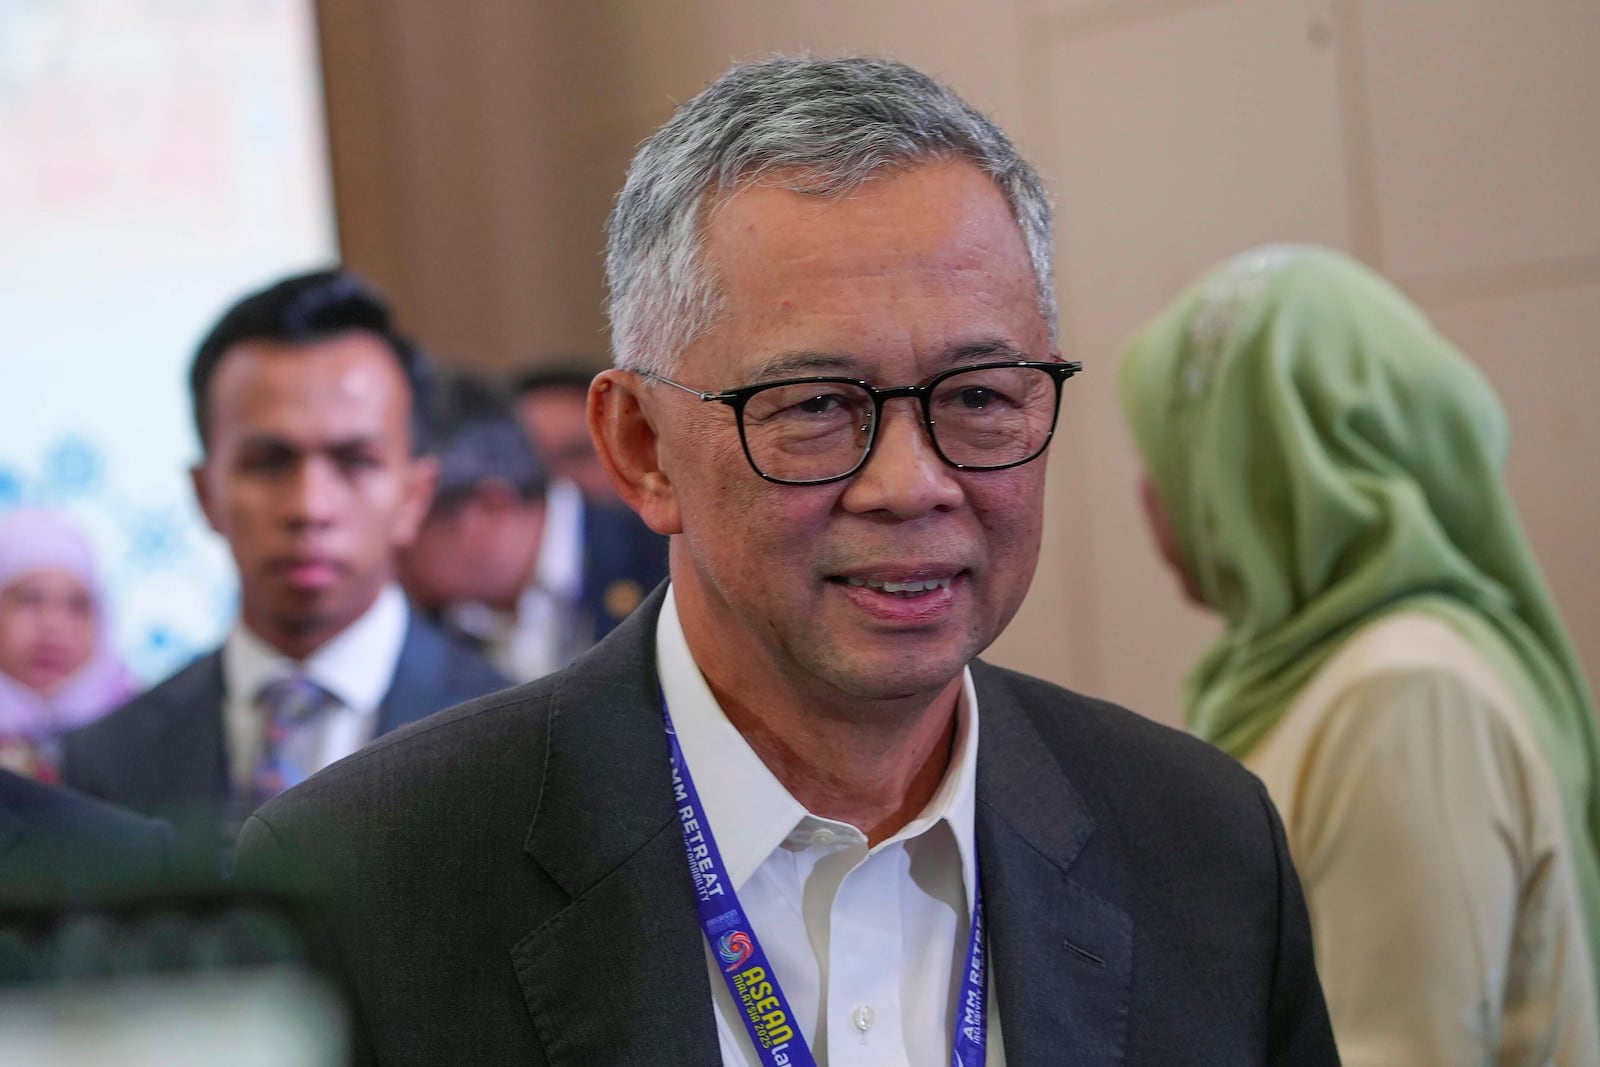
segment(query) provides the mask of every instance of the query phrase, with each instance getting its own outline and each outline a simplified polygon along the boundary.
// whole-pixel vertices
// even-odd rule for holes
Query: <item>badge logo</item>
[[[726,971],[731,972],[743,965],[753,954],[754,946],[748,934],[739,930],[733,930],[722,935],[717,944],[717,951]]]

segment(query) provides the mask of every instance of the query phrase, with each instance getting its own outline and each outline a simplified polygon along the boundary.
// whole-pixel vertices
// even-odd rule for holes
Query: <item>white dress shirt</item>
[[[551,592],[567,603],[575,603],[582,594],[584,533],[583,528],[583,497],[577,485],[569,480],[557,479],[550,482],[545,499],[545,515],[536,570],[536,585]]]
[[[978,708],[970,672],[964,675],[955,745],[945,777],[923,811],[897,833],[869,850],[865,833],[852,825],[811,815],[774,776],[720,709],[689,651],[669,587],[657,627],[657,668],[681,748],[730,880],[819,1066],[872,1067],[948,1065],[952,1055],[953,1017],[969,939],[971,891],[976,863],[974,816]],[[723,1064],[729,1067],[759,1067],[759,1060],[708,944],[705,948]],[[1004,1065],[990,960],[987,1065]]]
[[[286,657],[250,631],[240,618],[223,645],[224,710],[230,780],[236,792],[248,791],[261,747],[265,721],[255,705],[263,685],[299,670],[335,697],[337,706],[296,732],[285,742],[286,756],[309,774],[358,750],[376,735],[379,705],[391,685],[409,621],[409,608],[399,587],[390,584],[363,615],[301,663]]]

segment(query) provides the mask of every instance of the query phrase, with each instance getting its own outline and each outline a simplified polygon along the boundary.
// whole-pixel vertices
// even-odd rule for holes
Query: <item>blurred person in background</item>
[[[1600,909],[1600,754],[1591,696],[1503,480],[1508,435],[1505,415],[1486,381],[1396,289],[1357,263],[1325,249],[1270,247],[1248,252],[1208,274],[1136,335],[1121,358],[1122,400],[1147,471],[1143,496],[1158,543],[1192,599],[1222,616],[1227,630],[1187,677],[1183,702],[1190,729],[1239,758],[1262,778],[1283,816],[1314,924],[1317,963],[1345,1065],[1599,1064],[1593,946]]]
[[[597,504],[619,505],[620,500],[599,458],[588,428],[587,411],[589,386],[597,371],[574,360],[564,360],[539,369],[523,373],[515,379],[516,411],[528,435],[554,478],[576,485],[587,500]]]
[[[91,547],[82,532],[61,514],[28,508],[0,516],[0,767],[46,782],[57,781],[59,736],[102,716],[134,695],[138,687],[112,645],[104,599]]]
[[[622,505],[598,456],[587,423],[587,394],[594,372],[572,359],[521,375],[515,380],[516,414],[550,474],[539,563],[539,584],[567,603],[581,605],[585,628],[577,641],[579,651],[606,635],[667,575],[667,539],[652,531],[633,510]]]
[[[76,789],[141,811],[173,816],[183,832],[221,829],[225,850],[239,819],[267,798],[397,726],[508,684],[484,659],[449,639],[410,606],[395,581],[396,552],[412,540],[432,500],[437,464],[424,453],[432,375],[423,352],[394,328],[387,303],[357,276],[331,269],[292,277],[243,298],[225,313],[200,344],[190,374],[194,418],[204,455],[191,474],[201,510],[230,547],[240,579],[240,616],[223,644],[115,713],[64,740],[63,779]]]
[[[549,482],[543,460],[526,436],[510,397],[485,382],[458,376],[441,383],[432,430],[440,481],[433,505],[414,542],[401,553],[401,580],[413,601],[479,646],[502,671],[519,681],[531,680],[564,666],[616,626],[640,601],[640,577],[648,578],[649,560],[641,560],[630,529],[615,509],[598,507],[582,510],[589,545],[579,553],[576,583],[546,567]]]
[[[413,542],[400,554],[400,579],[413,602],[480,647],[501,670],[516,680],[531,680],[559,667],[577,651],[577,605],[568,605],[538,583],[537,571],[548,481],[544,465],[525,434],[510,401],[485,382],[457,376],[440,383],[432,435],[440,476],[432,507]]]

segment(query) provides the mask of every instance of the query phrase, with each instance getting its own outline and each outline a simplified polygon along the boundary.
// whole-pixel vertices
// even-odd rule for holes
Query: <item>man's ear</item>
[[[438,460],[429,456],[410,458],[404,472],[403,497],[394,521],[393,542],[397,548],[407,547],[414,541],[422,523],[431,509],[438,482],[439,472]]]
[[[660,467],[658,429],[649,407],[644,379],[632,372],[610,369],[597,376],[591,385],[588,400],[588,425],[600,460],[623,501],[638,513],[650,528],[661,535],[682,533],[681,515],[670,478]]]
[[[188,472],[197,503],[212,530],[225,537],[225,533],[218,521],[217,508],[219,502],[213,499],[206,481],[207,458],[203,458],[201,462],[190,467]]]

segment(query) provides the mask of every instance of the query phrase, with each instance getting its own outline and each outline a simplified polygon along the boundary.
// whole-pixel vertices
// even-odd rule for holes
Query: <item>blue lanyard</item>
[[[672,785],[702,929],[763,1067],[815,1067],[815,1061],[787,999],[743,909],[724,866],[681,749],[665,699],[663,713],[671,760]],[[974,905],[960,993],[955,1010],[952,1067],[982,1067],[985,1061],[986,996],[987,992],[982,900],[974,869]]]

